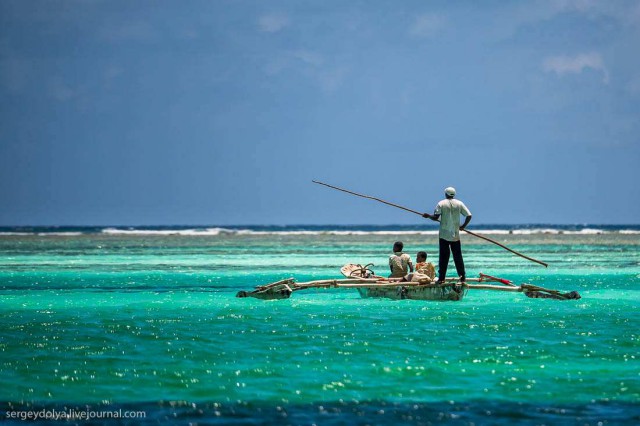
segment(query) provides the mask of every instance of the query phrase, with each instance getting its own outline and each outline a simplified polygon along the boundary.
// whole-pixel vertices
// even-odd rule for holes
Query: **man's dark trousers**
[[[460,278],[464,281],[466,277],[465,272],[465,268],[461,250],[461,245],[460,241],[450,241],[440,238],[439,241],[439,280],[444,281],[447,270],[451,251],[452,252],[457,273]]]

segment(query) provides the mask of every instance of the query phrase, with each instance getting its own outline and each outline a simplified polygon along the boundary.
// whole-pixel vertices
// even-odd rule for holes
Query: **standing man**
[[[451,252],[453,252],[454,263],[461,282],[465,282],[466,278],[465,269],[461,249],[459,230],[464,230],[471,220],[472,214],[462,201],[454,199],[456,191],[452,186],[445,189],[445,199],[439,202],[436,207],[433,215],[424,212],[423,217],[436,221],[440,220],[439,235],[439,263],[438,282],[441,283],[445,281],[448,264]],[[465,216],[465,222],[460,226],[460,215]]]

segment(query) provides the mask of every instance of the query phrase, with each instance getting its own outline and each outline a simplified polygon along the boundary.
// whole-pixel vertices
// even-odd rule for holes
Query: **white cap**
[[[454,196],[456,195],[456,191],[455,188],[451,187],[447,187],[444,191],[447,196],[455,197]]]

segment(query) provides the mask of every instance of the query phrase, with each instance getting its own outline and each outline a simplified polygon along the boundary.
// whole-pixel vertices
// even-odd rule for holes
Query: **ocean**
[[[0,401],[2,422],[21,424],[29,417],[35,423],[49,423],[57,416],[74,423],[165,424],[381,424],[540,425],[544,424],[607,425],[640,424],[640,226],[477,225],[470,228],[527,255],[548,263],[547,269],[470,235],[461,236],[468,278],[482,273],[562,291],[579,291],[581,300],[528,299],[524,294],[471,290],[461,302],[362,299],[355,289],[314,289],[295,292],[289,299],[268,301],[235,297],[236,292],[292,276],[300,281],[341,277],[339,270],[344,263],[374,263],[374,272],[387,275],[387,261],[394,241],[401,240],[412,259],[422,249],[437,264],[437,230],[431,226],[355,226],[31,227],[0,228]],[[456,272],[451,261],[449,277]]]

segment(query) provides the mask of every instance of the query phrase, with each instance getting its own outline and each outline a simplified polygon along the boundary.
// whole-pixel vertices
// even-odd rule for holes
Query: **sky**
[[[478,224],[640,224],[640,1],[551,0],[547,1],[234,1],[0,0],[0,226],[46,225],[423,224],[421,217],[311,183],[315,179],[423,211],[432,211],[447,186],[454,186]]]

